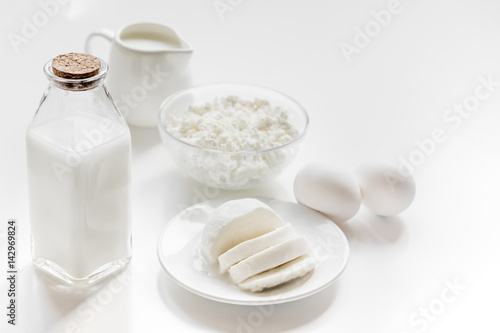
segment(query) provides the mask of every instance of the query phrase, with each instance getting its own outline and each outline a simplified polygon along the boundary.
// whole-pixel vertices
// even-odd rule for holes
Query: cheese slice
[[[315,269],[317,262],[315,258],[308,256],[301,256],[287,263],[249,278],[238,285],[241,289],[256,292],[279,285],[300,277]]]
[[[279,228],[285,224],[279,215],[274,212],[271,208],[259,200],[250,198],[245,199],[231,200],[219,206],[209,218],[204,228],[201,242],[203,255],[212,264],[217,262],[219,256],[235,246],[243,242],[260,236]]]
[[[290,224],[287,224],[282,227],[258,237],[243,242],[232,248],[223,254],[218,258],[220,271],[222,273],[226,272],[231,266],[257,253],[277,244],[298,237]]]
[[[309,252],[309,246],[305,237],[299,237],[274,245],[247,258],[232,266],[229,270],[230,277],[236,284],[240,283],[250,277],[276,267],[305,254]]]

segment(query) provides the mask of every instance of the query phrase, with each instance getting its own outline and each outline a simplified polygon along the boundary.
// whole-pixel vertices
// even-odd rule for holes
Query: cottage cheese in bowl
[[[249,188],[273,177],[292,160],[297,152],[308,125],[308,118],[306,112],[298,103],[284,95],[265,88],[234,84],[214,84],[190,89],[175,94],[168,98],[162,106],[160,113],[160,133],[167,148],[171,153],[179,166],[195,179],[209,186],[226,189],[238,189]]]

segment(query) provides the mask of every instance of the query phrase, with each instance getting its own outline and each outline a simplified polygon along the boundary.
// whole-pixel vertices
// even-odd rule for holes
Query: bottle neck
[[[107,73],[108,67],[101,59],[101,65],[100,72],[92,77],[80,79],[69,79],[56,76],[53,72],[49,63],[44,67],[45,73],[49,81],[49,86],[42,98],[39,107],[32,120],[30,127],[34,128],[49,122],[64,119],[68,119],[75,116],[94,116],[111,120],[126,129],[126,123],[106,89],[104,82],[105,77]]]
[[[99,73],[91,77],[80,79],[73,79],[63,78],[55,75],[52,69],[52,60],[44,65],[44,71],[46,76],[49,81],[50,86],[59,89],[70,91],[87,91],[102,86],[103,83],[108,71],[108,65],[104,61],[100,60],[101,65]]]

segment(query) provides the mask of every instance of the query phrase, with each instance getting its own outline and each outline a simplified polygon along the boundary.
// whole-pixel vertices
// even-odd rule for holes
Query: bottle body
[[[129,129],[101,83],[97,86],[85,91],[68,91],[51,85],[26,133],[26,143],[33,261],[39,267],[73,284],[89,284],[127,264],[132,256],[131,239],[131,142]]]

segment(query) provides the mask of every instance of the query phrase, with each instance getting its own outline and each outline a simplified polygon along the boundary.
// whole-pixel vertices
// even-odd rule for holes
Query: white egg
[[[394,216],[406,210],[411,204],[415,196],[416,188],[413,176],[409,175],[401,175],[397,169],[393,167],[381,166],[368,166],[359,169],[357,173],[358,177],[358,181],[362,194],[362,202],[365,207],[376,214],[384,216]]]
[[[329,165],[321,163],[312,163],[303,167],[296,176],[294,184],[294,191],[296,199],[300,203],[324,214],[335,222],[343,222],[351,218],[358,212],[361,202],[361,195],[359,187],[354,179],[350,174],[339,171]]]

